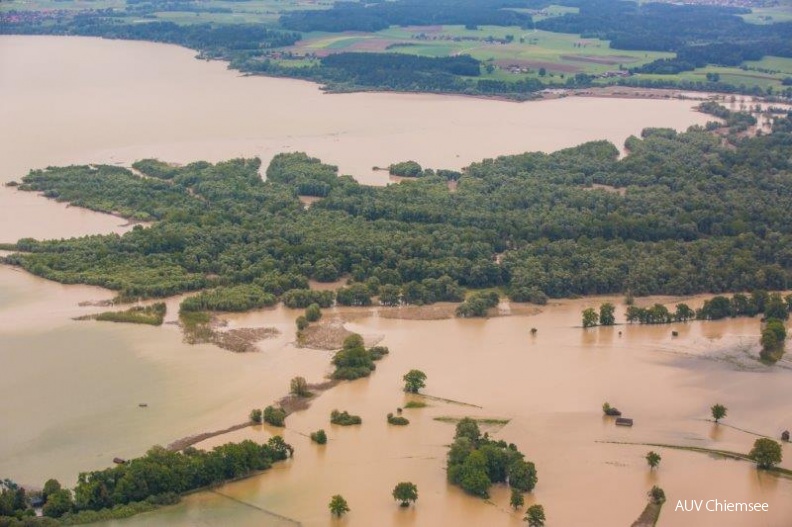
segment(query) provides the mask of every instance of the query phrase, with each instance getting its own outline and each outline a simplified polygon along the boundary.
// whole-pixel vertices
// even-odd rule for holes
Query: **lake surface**
[[[352,509],[343,525],[521,525],[521,516],[508,510],[508,490],[495,487],[490,503],[469,497],[445,483],[445,455],[454,427],[433,418],[470,415],[511,420],[491,434],[517,444],[538,467],[540,484],[525,502],[544,504],[550,525],[631,525],[646,504],[645,492],[655,483],[664,488],[668,499],[659,526],[788,526],[792,513],[792,481],[758,474],[749,463],[715,459],[703,454],[654,448],[664,457],[658,470],[650,473],[643,458],[650,447],[605,443],[599,441],[681,444],[748,452],[756,436],[725,425],[775,437],[792,425],[792,407],[785,396],[792,382],[789,360],[769,369],[749,358],[760,338],[758,318],[664,326],[579,329],[580,311],[603,299],[560,302],[533,316],[507,316],[484,320],[407,321],[346,309],[326,313],[348,320],[347,328],[382,340],[392,350],[371,378],[341,385],[318,398],[308,410],[290,416],[285,436],[298,449],[295,459],[257,477],[186,498],[179,506],[104,526],[291,525],[266,511],[313,526],[331,525],[326,506],[331,494],[344,494]],[[578,98],[522,103],[444,96],[388,94],[324,95],[315,85],[299,81],[240,76],[220,63],[194,60],[192,51],[172,46],[78,38],[0,37],[0,181],[18,180],[31,168],[93,161],[127,165],[145,156],[180,162],[258,155],[266,163],[276,152],[302,150],[333,163],[365,183],[385,184],[388,177],[370,168],[410,158],[434,168],[458,168],[481,158],[530,150],[553,150],[604,137],[618,145],[647,125],[683,128],[709,120],[692,110],[693,102]],[[315,383],[327,373],[330,353],[294,347],[294,320],[299,312],[280,308],[227,317],[231,327],[276,327],[281,336],[259,343],[260,353],[234,354],[209,345],[187,346],[173,323],[157,328],[71,320],[102,309],[78,304],[111,298],[112,293],[98,288],[60,285],[0,266],[0,475],[35,485],[52,476],[71,486],[78,471],[108,466],[112,458],[138,456],[149,446],[239,423],[253,407],[264,407],[287,392],[289,378],[301,374]],[[72,208],[2,186],[0,190],[0,242],[126,230],[125,220]],[[405,410],[409,427],[388,427],[384,416],[405,402],[400,376],[413,367],[428,373],[427,394],[477,405],[481,408],[432,401],[426,409]],[[673,513],[677,498],[770,502],[770,512],[759,515]],[[417,507],[401,511],[389,496],[394,484],[406,480],[419,484]],[[616,429],[599,408],[606,399],[637,421],[632,429]],[[363,416],[362,428],[333,428],[327,418],[334,407]],[[249,437],[264,440],[275,430],[259,426],[207,441],[203,446]],[[705,420],[716,401],[730,408],[723,426]],[[305,434],[324,427],[331,439],[326,447],[311,445]],[[168,321],[173,322],[179,299],[170,299]],[[785,445],[785,467],[792,468],[792,449]]]

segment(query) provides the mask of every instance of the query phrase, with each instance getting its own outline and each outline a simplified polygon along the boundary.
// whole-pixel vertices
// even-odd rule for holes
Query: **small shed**
[[[790,431],[788,430],[786,430],[782,432],[781,437],[782,441],[790,442]]]
[[[617,417],[615,424],[619,426],[626,426],[630,427],[633,426],[633,419],[631,418]]]

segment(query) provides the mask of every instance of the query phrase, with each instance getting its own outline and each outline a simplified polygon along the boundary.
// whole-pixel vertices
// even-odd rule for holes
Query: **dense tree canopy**
[[[593,142],[550,154],[530,153],[485,160],[469,166],[459,180],[456,192],[449,192],[444,178],[431,176],[389,187],[366,187],[347,177],[329,178],[336,171],[301,154],[280,157],[269,181],[259,178],[259,160],[234,160],[216,164],[192,163],[160,177],[141,178],[121,167],[79,166],[32,171],[19,187],[84,207],[158,220],[149,227],[136,226],[131,232],[53,241],[19,240],[20,252],[6,259],[38,275],[65,283],[87,283],[115,289],[124,297],[158,297],[207,288],[225,288],[195,299],[210,306],[219,293],[247,305],[271,302],[263,292],[280,295],[288,307],[331,306],[335,293],[306,290],[308,280],[332,267],[339,276],[349,275],[355,283],[339,292],[339,303],[366,306],[381,291],[387,305],[462,299],[460,288],[504,287],[514,301],[630,291],[633,295],[787,289],[792,268],[792,224],[787,220],[792,194],[789,150],[792,145],[792,121],[788,116],[776,119],[773,133],[753,138],[733,138],[734,146],[724,146],[720,138],[698,127],[684,133],[649,129],[626,141],[631,154],[620,160],[616,148],[607,142]],[[326,197],[306,210],[297,199],[299,183],[308,172],[331,186]],[[463,310],[466,317],[492,306],[487,292]]]
[[[531,492],[538,481],[536,469],[533,463],[524,460],[524,455],[517,449],[516,445],[490,439],[487,434],[482,435],[476,422],[469,418],[465,418],[457,423],[455,437],[447,456],[447,477],[451,483],[459,486],[468,493],[484,498],[489,497],[489,487],[495,483],[508,483],[512,488],[522,492]]]

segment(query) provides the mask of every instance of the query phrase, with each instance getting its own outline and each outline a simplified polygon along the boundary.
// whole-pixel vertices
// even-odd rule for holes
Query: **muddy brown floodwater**
[[[555,303],[535,313],[476,320],[404,320],[369,312],[337,310],[330,314],[348,318],[347,328],[383,341],[391,350],[371,378],[337,386],[288,419],[285,438],[297,447],[296,458],[262,475],[185,498],[182,504],[102,527],[224,525],[249,526],[332,525],[326,505],[332,494],[343,494],[353,510],[339,525],[359,526],[520,525],[521,516],[508,510],[508,490],[496,487],[489,502],[467,496],[445,483],[445,455],[454,427],[434,418],[470,415],[510,420],[489,432],[517,445],[539,468],[539,485],[526,501],[544,504],[551,526],[628,526],[640,515],[652,484],[663,486],[668,499],[659,526],[788,526],[792,517],[792,481],[757,473],[749,463],[654,447],[664,457],[658,470],[650,474],[643,457],[650,447],[608,443],[617,442],[679,444],[748,452],[756,436],[729,426],[775,437],[792,423],[790,360],[769,369],[754,360],[760,321],[752,319],[664,326],[579,329],[581,309],[602,302],[602,298]],[[242,77],[221,64],[196,61],[191,51],[173,46],[76,38],[0,37],[0,181],[17,180],[30,169],[70,163],[106,162],[126,165],[145,156],[179,162],[259,155],[265,161],[279,151],[302,150],[336,164],[365,183],[386,184],[387,176],[370,168],[410,158],[432,167],[458,168],[483,157],[532,150],[552,150],[603,137],[619,145],[646,126],[685,127],[708,120],[685,101],[571,98],[525,104],[447,96],[384,94],[323,95],[314,84],[290,80]],[[113,294],[99,288],[58,285],[3,266],[0,272],[0,475],[39,486],[49,476],[71,485],[79,471],[109,466],[112,457],[135,457],[151,445],[233,425],[283,395],[295,374],[317,383],[327,374],[331,352],[296,348],[293,341],[296,312],[282,307],[227,317],[230,327],[275,327],[281,335],[258,343],[258,353],[234,354],[210,345],[186,345],[174,323],[156,328],[71,319],[104,309],[78,303],[108,299]],[[56,237],[125,230],[124,220],[69,207],[4,187],[0,191],[0,242],[25,236]],[[464,406],[432,399],[427,408],[404,410],[410,426],[389,428],[384,416],[405,403],[400,376],[413,367],[428,373],[426,394],[476,405]],[[769,502],[770,512],[750,514],[673,512],[678,498]],[[420,497],[415,508],[400,510],[389,496],[394,484],[405,480],[417,483]],[[607,400],[635,419],[635,427],[623,430],[601,416],[600,405]],[[208,440],[199,447],[249,437],[263,440],[276,431],[258,426]],[[334,407],[362,415],[362,427],[338,428],[327,421]],[[723,426],[705,420],[716,401],[730,408]],[[323,448],[309,443],[307,433],[326,428],[330,441]],[[168,322],[173,322],[179,299],[169,299]],[[785,444],[785,467],[792,468],[792,450]]]

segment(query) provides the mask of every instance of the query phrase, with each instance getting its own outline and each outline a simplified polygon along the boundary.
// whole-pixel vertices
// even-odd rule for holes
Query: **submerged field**
[[[646,506],[646,491],[657,483],[671,500],[711,498],[771,503],[765,523],[780,526],[792,515],[791,481],[759,472],[749,463],[665,448],[660,468],[650,472],[643,457],[651,446],[619,443],[675,444],[747,452],[758,434],[776,437],[792,418],[782,394],[791,382],[789,358],[770,368],[756,360],[760,327],[758,317],[652,326],[625,325],[580,329],[580,311],[609,300],[617,305],[617,322],[624,323],[624,296],[562,300],[521,312],[515,303],[501,305],[502,316],[484,319],[407,320],[387,314],[399,308],[332,308],[324,316],[391,349],[371,377],[333,387],[287,420],[286,439],[297,448],[296,458],[263,475],[189,497],[179,505],[108,526],[119,527],[169,524],[332,525],[326,502],[340,492],[351,502],[347,525],[522,525],[521,514],[509,511],[507,489],[494,486],[490,502],[469,496],[446,482],[445,456],[454,431],[448,420],[469,416],[484,420],[493,436],[516,444],[537,465],[540,481],[525,503],[545,505],[550,525],[630,525]],[[648,159],[665,159],[704,193],[712,182],[742,215],[736,223],[717,216],[710,235],[739,237],[740,276],[751,281],[781,277],[769,262],[760,275],[750,262],[753,222],[784,231],[788,227],[777,208],[786,175],[784,150],[732,150],[704,133],[678,134],[669,130],[712,121],[685,101],[566,99],[527,104],[421,95],[322,95],[313,85],[287,80],[239,77],[221,64],[193,61],[190,52],[175,47],[84,39],[15,39],[2,42],[21,46],[0,82],[15,127],[2,126],[2,177],[18,180],[32,167],[105,162],[114,173],[145,156],[183,162],[262,156],[301,148],[339,165],[364,181],[384,183],[386,176],[369,168],[405,160],[417,152],[425,167],[461,168],[478,158],[534,150],[554,150],[606,136],[618,147],[647,125],[663,127],[629,143],[634,154],[651,144]],[[0,270],[0,347],[3,358],[0,413],[10,432],[0,439],[0,472],[28,484],[54,475],[69,485],[80,470],[107,466],[115,456],[134,457],[151,445],[237,424],[253,409],[283,397],[294,375],[319,383],[328,373],[331,352],[298,347],[294,323],[301,311],[278,306],[223,316],[230,328],[276,328],[278,335],[257,344],[258,353],[233,354],[210,344],[186,344],[175,322],[182,297],[169,297],[162,327],[70,320],[106,309],[81,302],[108,300],[114,293],[94,287],[56,284],[4,266]],[[568,214],[580,214],[594,199],[598,215],[644,199],[643,213],[658,205],[673,213],[650,218],[643,228],[656,234],[670,217],[683,218],[687,234],[697,232],[680,206],[699,194],[657,189],[676,184],[669,169],[653,173],[650,162],[631,168],[615,148],[599,144],[606,156],[564,154],[520,156],[482,163],[478,185],[471,174],[456,191],[460,200],[471,186],[470,203],[480,206],[484,186],[499,189],[536,163],[548,174],[493,204],[520,210],[526,197],[553,184],[553,200],[575,199]],[[125,220],[79,209],[4,187],[0,198],[13,221],[3,221],[0,241],[130,231]],[[450,206],[449,189],[429,179],[381,190],[349,184],[348,204],[358,192],[378,198],[401,192],[446,203],[438,220],[465,210]],[[752,195],[717,176],[724,163],[738,163],[741,155],[782,167],[762,176]],[[222,200],[231,181],[259,197],[260,181],[247,169],[198,185],[203,173],[180,175],[196,194]],[[428,373],[425,407],[403,410],[411,425],[391,427],[384,417],[417,397],[404,395],[402,376],[413,367]],[[675,514],[667,504],[658,526],[748,526],[753,517]],[[227,206],[194,233],[200,241],[234,226],[214,230],[223,214],[238,214],[247,229],[257,208]],[[420,489],[417,505],[404,511],[389,495],[398,481],[414,481]],[[263,441],[282,430],[262,425],[205,441],[201,447],[248,437]],[[584,275],[605,287],[626,272],[578,260]],[[622,194],[588,186],[611,176],[646,178]],[[636,420],[633,428],[618,428],[601,414],[607,400]],[[334,408],[362,416],[360,428],[331,427],[328,416]],[[689,302],[694,308],[708,296],[638,298],[638,304]],[[418,225],[401,250],[440,252],[447,244],[417,244]],[[289,215],[311,217],[319,212],[304,213],[293,194],[279,196]],[[719,401],[730,409],[721,426],[709,422],[709,407]],[[668,278],[677,268],[646,265],[637,276]],[[305,437],[320,427],[328,430],[329,444],[320,448]],[[113,193],[98,192],[90,202],[113,211]],[[169,236],[154,240],[147,250],[164,251],[179,240]],[[175,215],[169,220],[188,223],[209,211],[209,202],[189,216]],[[715,262],[706,275],[719,280],[730,267]],[[315,226],[312,236],[329,239],[342,231]],[[695,269],[685,269],[675,285],[689,286]],[[217,262],[233,267],[243,261],[231,253]],[[169,275],[137,276],[144,286]],[[476,242],[472,228],[458,237],[463,243]],[[46,127],[34,115],[43,105],[48,113]],[[785,244],[772,232],[760,242]],[[520,226],[526,215],[518,213],[507,225]],[[792,453],[786,444],[784,468],[790,468]],[[567,166],[588,160],[580,174]],[[633,228],[611,216],[611,227]],[[711,198],[696,210],[719,205]],[[97,79],[87,90],[81,77]],[[259,236],[276,229],[253,228]],[[458,225],[474,221],[463,213]],[[559,274],[555,283],[573,283]],[[467,255],[482,250],[471,243]],[[126,105],[111,104],[123,95]]]

